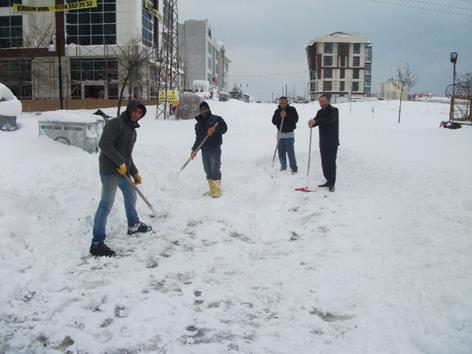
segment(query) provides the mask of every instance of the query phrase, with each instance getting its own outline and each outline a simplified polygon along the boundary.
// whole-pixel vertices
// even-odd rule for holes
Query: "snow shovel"
[[[154,217],[157,215],[153,207],[144,195],[134,183],[128,175],[124,175],[124,176],[127,181],[142,199],[149,208],[151,211],[150,217]]]
[[[307,171],[307,175],[306,186],[304,187],[296,188],[295,191],[302,192],[314,192],[308,186],[310,170],[311,160],[312,140],[312,138],[313,128],[310,128],[309,150],[308,163]]]
[[[210,136],[207,134],[206,136],[198,146],[196,150],[195,149],[195,153],[199,153],[198,152],[203,146],[209,138]],[[179,171],[178,174],[180,174],[187,166],[192,160],[191,156],[182,167]],[[211,128],[216,129],[219,124],[219,122],[216,122],[213,126],[213,127]]]
[[[281,124],[277,134],[277,140],[273,155],[272,163],[272,167],[274,170],[274,175],[271,177],[274,178],[276,174],[275,171],[275,162],[277,154],[278,146],[279,146],[280,138],[282,132],[282,128],[284,123],[284,118],[281,119]]]

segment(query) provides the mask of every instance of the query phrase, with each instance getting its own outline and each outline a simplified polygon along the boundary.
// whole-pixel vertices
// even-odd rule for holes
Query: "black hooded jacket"
[[[337,147],[339,144],[339,114],[338,109],[330,105],[325,109],[320,109],[317,114],[315,118],[316,122],[315,126],[319,126],[319,143],[320,147]]]
[[[299,117],[295,107],[288,105],[286,109],[286,116],[284,119],[284,123],[282,129],[282,133],[284,133],[293,132],[296,128],[296,124],[298,121]],[[280,114],[282,110],[279,105],[277,110],[275,111],[272,119],[272,123],[276,126],[279,131],[282,118],[281,120]]]
[[[145,106],[140,101],[131,101],[126,110],[120,116],[109,121],[104,128],[99,144],[101,151],[99,159],[100,174],[107,175],[111,175],[118,174],[117,167],[124,163],[126,164],[129,174],[134,177],[139,173],[133,161],[132,153],[137,137],[136,129],[140,127],[138,123],[131,120],[131,113],[135,108],[139,108],[143,110],[143,115],[141,118],[145,116],[146,112]]]
[[[209,111],[208,115],[203,115],[201,114],[195,118],[197,122],[195,125],[196,139],[191,151],[195,151],[199,144],[204,140],[207,135],[208,129],[214,126],[218,121],[218,124],[212,137],[209,137],[208,139],[202,147],[202,151],[208,151],[213,149],[222,145],[223,142],[222,135],[227,132],[227,125],[222,117],[214,115]]]

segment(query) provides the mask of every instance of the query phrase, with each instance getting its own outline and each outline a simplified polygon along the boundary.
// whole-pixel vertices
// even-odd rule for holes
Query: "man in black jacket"
[[[197,122],[195,126],[196,139],[191,152],[191,158],[194,159],[198,153],[197,148],[204,140],[208,135],[208,138],[202,147],[202,156],[203,164],[209,186],[209,192],[204,194],[214,198],[218,198],[222,196],[221,185],[221,146],[223,142],[222,135],[227,132],[227,126],[222,117],[213,115],[207,102],[202,102],[199,108],[200,114],[195,118]]]
[[[135,207],[136,203],[136,193],[125,177],[131,175],[136,185],[142,184],[142,180],[132,158],[132,153],[137,137],[136,130],[139,126],[138,121],[147,113],[144,105],[137,101],[131,101],[124,112],[117,118],[112,119],[104,128],[99,144],[101,151],[99,158],[99,166],[102,185],[102,196],[95,216],[93,228],[93,238],[90,253],[95,256],[113,257],[117,254],[104,243],[106,236],[106,226],[107,218],[113,205],[117,188],[121,190],[123,194],[128,225],[128,234],[143,233],[151,231],[151,227],[140,221]]]
[[[295,108],[289,105],[287,97],[282,96],[279,100],[279,105],[272,118],[272,123],[278,128],[278,153],[281,166],[281,171],[287,170],[287,155],[288,155],[290,167],[293,174],[297,173],[298,169],[294,149],[294,131],[299,118],[298,114]]]
[[[339,116],[338,109],[331,106],[329,96],[325,94],[320,96],[319,101],[321,108],[317,113],[316,117],[308,121],[308,126],[311,128],[319,126],[319,141],[323,173],[326,179],[326,182],[318,187],[328,187],[330,192],[335,192],[336,172],[336,160],[339,143]]]

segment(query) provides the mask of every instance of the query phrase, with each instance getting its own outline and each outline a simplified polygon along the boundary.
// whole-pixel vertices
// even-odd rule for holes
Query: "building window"
[[[345,69],[340,69],[340,78],[343,79],[345,78]]]
[[[74,99],[81,99],[82,97],[82,91],[81,84],[71,84],[71,98]]]
[[[111,84],[113,85],[108,85],[108,99],[118,99],[118,85],[116,84]]]
[[[333,52],[333,47],[334,47],[333,43],[325,43],[324,46],[324,53],[328,54],[332,54]]]
[[[0,7],[10,7],[14,5],[12,4],[21,4],[22,2],[22,0],[0,0]]]
[[[142,34],[143,43],[144,45],[149,47],[153,47],[154,43],[153,41],[154,25],[154,17],[150,12],[145,6],[143,6],[142,23],[143,23]]]
[[[98,0],[96,8],[73,11],[69,11],[66,15],[66,24],[67,44],[92,45],[116,44],[116,0]],[[71,3],[76,2],[76,0],[67,0],[67,3]]]
[[[354,58],[353,56],[353,66],[355,67],[359,67],[360,65],[360,58],[359,56],[355,56]]]
[[[323,90],[324,92],[328,92],[332,91],[332,82],[330,81],[324,81],[323,84]]]
[[[333,56],[324,56],[323,59],[323,65],[326,66],[333,66]]]
[[[22,47],[23,43],[23,29],[22,16],[0,16],[0,48],[17,48]]]
[[[353,79],[359,79],[360,75],[360,69],[353,69]]]
[[[93,81],[104,80],[109,81],[118,80],[118,64],[117,59],[91,58],[84,59],[78,58],[74,58],[70,60],[71,80],[76,81],[87,81],[85,80]]]
[[[333,77],[333,73],[332,69],[323,69],[324,74],[324,78],[331,78]]]
[[[340,56],[339,59],[339,66],[343,67],[347,67],[348,63],[348,57],[346,56]]]
[[[360,54],[361,49],[361,45],[359,43],[355,43],[353,46],[353,53],[356,54]]]
[[[353,82],[352,85],[352,91],[354,92],[358,92],[359,90],[359,82]]]
[[[343,81],[340,82],[340,86],[339,88],[340,92],[344,92],[345,90],[345,82]]]
[[[0,81],[10,88],[14,95],[21,99],[25,98],[30,99],[32,98],[32,79],[31,64],[28,60],[8,59],[0,60]]]

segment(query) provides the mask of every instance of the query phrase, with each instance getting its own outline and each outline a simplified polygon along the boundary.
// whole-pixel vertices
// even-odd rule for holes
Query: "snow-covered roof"
[[[335,32],[328,35],[315,37],[315,39],[309,42],[309,47],[316,43],[370,43],[367,37],[363,36],[359,33],[355,32],[350,33],[346,32],[342,32],[338,31],[340,32]]]
[[[98,121],[103,119],[102,117],[88,113],[82,112],[60,111],[54,111],[50,112],[42,113],[41,117],[40,122],[51,122],[72,123],[95,123]]]

